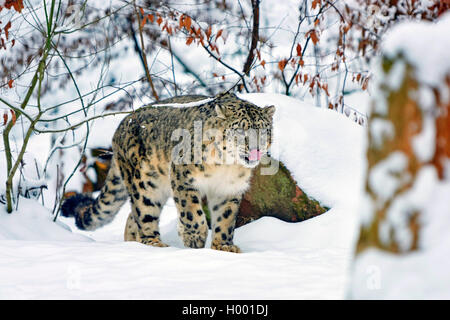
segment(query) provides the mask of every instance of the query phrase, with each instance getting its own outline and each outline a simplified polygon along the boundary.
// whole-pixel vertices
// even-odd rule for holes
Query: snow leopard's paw
[[[144,244],[149,245],[156,247],[168,247],[168,245],[164,243],[158,238],[143,238],[145,239],[140,239],[140,242]]]
[[[211,247],[211,248],[215,250],[230,252],[237,253],[241,253],[241,251],[239,247],[235,245],[231,244],[222,244],[214,243],[214,241]]]
[[[206,224],[199,226],[197,225],[194,229],[193,227],[189,228],[179,223],[178,228],[178,233],[184,243],[185,247],[192,248],[204,248],[205,246],[207,236],[208,232],[208,229]]]

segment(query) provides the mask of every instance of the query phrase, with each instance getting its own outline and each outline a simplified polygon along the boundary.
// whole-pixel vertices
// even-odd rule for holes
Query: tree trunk
[[[411,195],[423,184],[421,170],[434,168],[438,179],[444,179],[444,163],[450,156],[450,106],[449,101],[444,102],[438,89],[421,82],[416,67],[404,57],[403,53],[393,57],[383,56],[379,87],[369,124],[367,159],[368,163],[363,211],[363,222],[357,247],[357,255],[371,246],[392,253],[408,252],[418,249],[421,225],[420,216],[427,203],[416,205]],[[425,107],[421,104],[423,91],[418,88],[429,90],[434,94],[435,105]],[[401,73],[404,69],[400,84],[390,84],[389,80]],[[450,89],[450,73],[441,85]]]

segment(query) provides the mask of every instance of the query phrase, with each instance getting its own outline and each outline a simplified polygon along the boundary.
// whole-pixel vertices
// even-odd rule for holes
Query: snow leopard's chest
[[[202,196],[215,195],[229,196],[240,195],[248,189],[251,175],[251,169],[243,168],[242,166],[232,165],[221,165],[205,171],[197,175],[194,180],[194,185],[200,192]]]

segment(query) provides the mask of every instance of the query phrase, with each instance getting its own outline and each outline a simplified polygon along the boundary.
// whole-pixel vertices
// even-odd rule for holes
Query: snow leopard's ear
[[[274,105],[270,105],[272,106],[267,106],[263,108],[264,112],[265,112],[266,116],[268,119],[272,119],[272,118],[274,114],[276,109]]]
[[[215,110],[217,118],[225,120],[227,118],[226,115],[226,107],[219,104],[216,104],[215,106]]]

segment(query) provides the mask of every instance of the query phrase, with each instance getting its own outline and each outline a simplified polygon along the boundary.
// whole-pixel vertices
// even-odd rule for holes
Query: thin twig
[[[175,95],[175,96],[179,95],[177,93],[177,85],[175,75],[175,71],[174,60],[173,62],[174,55],[172,49],[170,37],[169,35],[168,39],[169,49],[171,56],[172,73],[174,85]]]
[[[173,56],[177,61],[180,65],[181,64],[185,72],[193,76],[199,83],[203,88],[207,89],[208,93],[212,94],[211,88],[200,78],[198,74],[189,67],[176,52],[173,51],[173,48],[171,51]]]
[[[135,44],[135,48],[139,55],[144,68],[147,79],[152,90],[152,93],[156,101],[159,101],[159,97],[154,86],[150,73],[148,66],[147,57],[146,57],[144,40],[143,37],[143,26],[142,26],[140,14],[137,8],[135,1],[133,1],[135,12],[138,21],[138,27],[140,39],[140,48],[137,41],[135,33],[131,19],[129,20],[130,24],[130,28]]]
[[[294,72],[289,81],[290,82],[285,81],[286,88],[285,92],[286,96],[290,94],[290,88],[295,79],[296,76],[301,66],[302,65],[298,64]],[[309,34],[304,45],[301,55],[303,57],[305,53],[311,38],[311,37]],[[316,22],[325,9],[326,5],[320,7],[319,12],[315,15],[314,20],[314,22]],[[309,17],[309,15],[308,15],[305,10],[305,17]]]
[[[94,116],[90,118],[84,120],[74,125],[61,129],[53,129],[43,130],[35,128],[34,131],[38,133],[54,133],[63,132],[75,129],[81,125],[89,122],[96,119],[101,118],[108,116],[114,115],[125,114],[129,114],[133,112],[134,111],[120,111],[116,112],[111,113]]]

